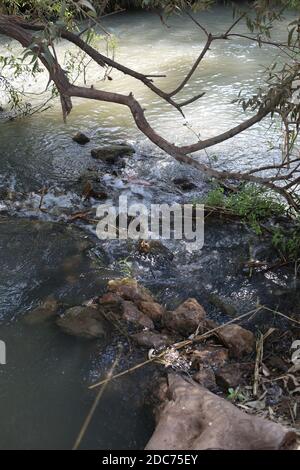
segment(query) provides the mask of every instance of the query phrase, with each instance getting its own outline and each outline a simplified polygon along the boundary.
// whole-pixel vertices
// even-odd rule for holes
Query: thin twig
[[[47,188],[45,187],[43,187],[41,192],[41,196],[38,208],[39,211],[44,211],[44,209],[42,207],[44,199],[45,196],[47,192]]]
[[[265,306],[262,306],[262,308],[283,317],[284,318],[296,324],[300,325],[300,321],[296,321],[298,320],[293,319],[286,315],[281,312],[277,311]]]
[[[258,394],[259,380],[259,373],[261,364],[263,357],[263,353],[264,335],[261,333],[256,343],[256,355],[255,368],[254,375],[253,394],[256,398]]]
[[[79,447],[85,434],[90,423],[101,398],[108,384],[112,379],[113,377],[113,373],[119,361],[121,354],[121,348],[120,351],[113,364],[108,374],[107,378],[103,384],[103,386],[99,391],[89,412],[85,420],[78,436],[72,450],[77,450]]]

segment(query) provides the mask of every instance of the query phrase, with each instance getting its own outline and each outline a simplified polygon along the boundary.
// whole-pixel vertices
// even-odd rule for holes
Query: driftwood
[[[210,392],[191,380],[187,381],[181,376],[174,374],[168,374],[168,385],[165,395],[165,399],[158,413],[157,426],[150,440],[146,446],[146,450],[206,450],[210,449],[231,450],[276,450],[292,448],[296,440],[296,434],[281,425],[263,418],[247,414],[226,400]]]

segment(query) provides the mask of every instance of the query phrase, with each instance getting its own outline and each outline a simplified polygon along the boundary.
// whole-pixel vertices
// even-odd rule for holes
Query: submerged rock
[[[233,317],[237,315],[237,309],[231,304],[227,302],[215,294],[211,294],[209,297],[209,301],[222,312],[228,315]]]
[[[93,307],[77,306],[67,310],[64,315],[57,320],[57,325],[66,333],[70,335],[89,339],[100,338],[105,338],[108,333],[108,326],[100,311]]]
[[[105,146],[91,150],[91,156],[95,159],[103,161],[107,163],[113,164],[117,162],[120,157],[125,156],[132,155],[135,151],[133,147],[129,145],[125,144],[114,144],[116,145]]]
[[[73,136],[72,140],[81,145],[84,145],[90,142],[90,138],[83,133],[79,132]]]
[[[60,306],[57,300],[52,297],[48,297],[41,305],[32,310],[27,314],[25,315],[24,320],[27,324],[32,324],[30,325],[42,323],[51,319],[57,315]]]
[[[241,327],[241,326],[234,324],[226,325],[217,332],[217,335],[221,341],[229,350],[229,352],[232,357],[239,358],[244,355],[253,352],[255,344],[255,338],[252,332]]]
[[[172,339],[167,335],[166,335],[151,331],[142,331],[131,336],[134,341],[139,345],[148,348],[160,349],[172,344]]]
[[[99,185],[99,184],[95,186],[94,184],[89,181],[87,181],[84,185],[82,189],[82,196],[84,200],[88,200],[91,198],[99,199],[100,200],[107,199],[108,195],[104,187]]]
[[[205,321],[206,313],[202,306],[198,303],[196,299],[188,299],[172,312],[167,312],[164,317],[164,323],[167,328],[172,331],[177,332],[185,336],[195,333],[195,332],[199,326],[199,332],[201,332],[205,325]]]
[[[263,418],[247,414],[228,401],[212,393],[194,381],[187,381],[179,375],[169,374],[168,379],[168,388],[165,394],[165,401],[159,408],[157,415],[157,425],[153,435],[147,445],[145,450],[206,450],[211,449],[218,450],[277,450],[292,447],[296,441],[296,434],[281,425]]]
[[[104,199],[108,197],[107,191],[101,180],[103,175],[97,171],[93,170],[85,170],[79,178],[76,184],[75,190],[86,200],[92,197],[96,199]]]

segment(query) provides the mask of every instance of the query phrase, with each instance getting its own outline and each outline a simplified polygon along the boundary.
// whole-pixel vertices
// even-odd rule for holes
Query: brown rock
[[[101,314],[97,309],[93,307],[77,306],[67,310],[64,315],[57,320],[57,325],[67,334],[80,337],[89,339],[98,338],[102,338],[106,337],[108,330],[107,324],[105,320]]]
[[[168,378],[169,386],[166,399],[157,416],[158,420],[155,431],[147,445],[145,450],[206,450],[210,449],[229,450],[274,450],[290,448],[296,443],[296,433],[279,424],[257,416],[247,414],[228,401],[214,394],[192,381],[187,381],[181,376],[174,374],[169,374]]]
[[[215,375],[212,369],[208,367],[204,368],[203,366],[200,370],[193,375],[193,379],[202,386],[210,390],[214,390],[216,387],[216,380]]]
[[[203,366],[209,366],[215,369],[217,369],[221,367],[227,362],[229,357],[228,352],[225,348],[216,346],[207,346],[200,349],[194,350],[191,355],[191,359],[193,367],[201,368]]]
[[[168,312],[165,314],[164,321],[166,327],[172,331],[178,332],[185,336],[195,333],[196,330],[200,325],[199,332],[203,331],[205,324],[205,319],[206,313],[202,306],[198,303],[196,299],[188,299],[172,312]]]
[[[152,348],[156,349],[163,348],[171,344],[172,344],[172,340],[169,336],[150,331],[142,331],[131,336],[134,341],[141,346],[148,348]]]
[[[124,308],[123,304],[124,300],[119,296],[118,295],[111,292],[108,292],[98,299],[99,307],[103,311],[104,308],[104,315],[105,317],[107,313],[108,315],[113,314],[118,316],[116,317],[122,317]]]
[[[102,305],[121,304],[123,303],[123,299],[117,294],[110,292],[109,292],[105,294],[99,299],[99,303]]]
[[[153,302],[154,300],[149,291],[143,287],[138,285],[137,281],[133,279],[126,278],[122,279],[113,280],[109,281],[108,286],[108,290],[118,295],[124,299],[124,300],[128,300],[136,302],[144,301],[147,302]]]
[[[155,302],[142,301],[138,303],[138,305],[139,309],[146,315],[152,319],[153,321],[157,321],[161,320],[165,312],[165,309],[159,304]]]
[[[227,392],[229,388],[236,388],[241,384],[243,380],[242,378],[243,374],[241,369],[240,369],[238,364],[227,364],[217,371],[215,375],[216,377],[216,381],[217,385]]]
[[[52,297],[48,297],[42,304],[31,311],[24,317],[25,322],[32,325],[41,323],[55,317],[58,313],[59,308],[59,304],[57,300]]]
[[[133,302],[128,301],[124,301],[123,306],[123,318],[127,321],[137,326],[138,326],[152,330],[154,329],[154,325],[151,319],[140,311]]]
[[[241,327],[235,324],[230,324],[232,325],[227,325],[222,328],[218,330],[217,334],[222,343],[228,348],[231,356],[234,357],[239,358],[245,354],[249,354],[253,351],[255,343],[255,338],[252,332]]]

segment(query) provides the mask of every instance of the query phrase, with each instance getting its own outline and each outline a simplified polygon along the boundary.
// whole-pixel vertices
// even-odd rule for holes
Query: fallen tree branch
[[[271,89],[263,104],[255,115],[229,130],[206,140],[202,140],[190,145],[180,147],[172,143],[157,133],[145,117],[145,111],[132,94],[126,95],[71,84],[66,73],[61,67],[56,58],[50,51],[48,46],[43,42],[38,42],[34,49],[40,60],[47,69],[51,80],[55,83],[60,95],[64,120],[72,109],[71,97],[76,97],[120,104],[129,108],[137,126],[152,142],[179,162],[193,167],[208,176],[220,180],[226,180],[230,179],[260,184],[281,195],[294,210],[298,211],[300,207],[300,200],[292,190],[294,186],[294,181],[289,182],[283,187],[274,183],[283,179],[281,174],[273,178],[256,176],[250,172],[245,173],[217,170],[191,157],[190,154],[205,149],[234,137],[259,122],[275,110],[278,104],[286,92],[286,88],[294,78],[293,74],[277,88]],[[75,44],[100,65],[105,64],[122,71],[140,80],[158,95],[167,101],[182,113],[181,107],[200,97],[199,95],[180,104],[175,103],[169,95],[156,87],[147,76],[131,70],[100,54],[78,36],[71,32],[62,29],[60,36]],[[8,15],[0,14],[0,33],[17,40],[26,48],[32,45],[34,38],[30,30],[34,26],[12,18]],[[178,91],[185,85],[201,61],[207,51],[213,38],[209,34],[204,53],[203,50],[191,70],[179,87]],[[295,69],[295,77],[300,72]]]

